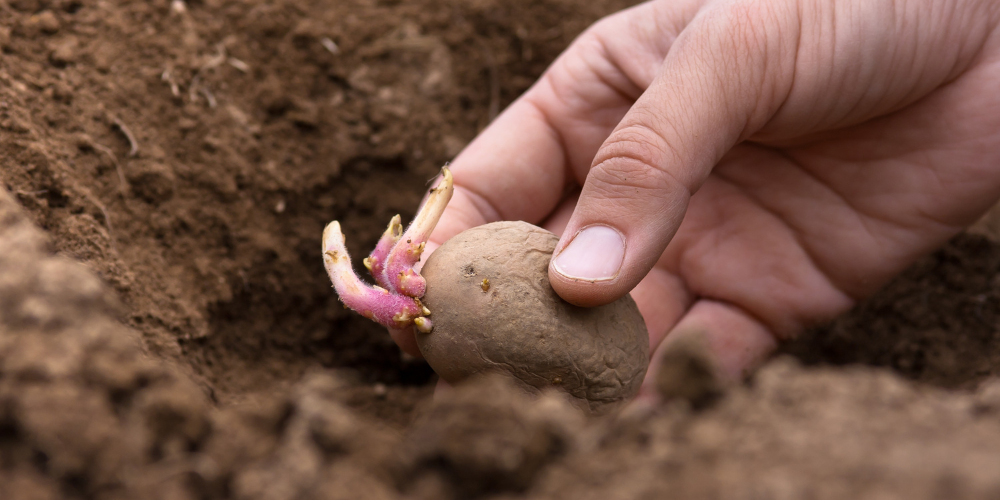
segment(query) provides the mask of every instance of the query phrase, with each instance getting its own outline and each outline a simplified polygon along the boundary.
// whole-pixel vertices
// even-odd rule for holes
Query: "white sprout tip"
[[[323,250],[325,252],[332,248],[342,247],[345,242],[345,237],[342,232],[338,221],[333,221],[324,228],[322,239],[323,241]]]
[[[424,317],[418,317],[413,320],[416,327],[419,332],[424,333],[430,333],[433,328],[433,323],[428,319]]]

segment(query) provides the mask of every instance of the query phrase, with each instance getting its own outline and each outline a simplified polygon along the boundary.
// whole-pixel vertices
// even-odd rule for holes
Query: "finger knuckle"
[[[723,65],[734,70],[745,70],[748,64],[754,64],[758,56],[766,52],[769,46],[777,40],[797,31],[781,28],[790,22],[795,23],[798,0],[773,1],[753,0],[741,0],[728,3],[706,12],[703,20],[706,25],[715,28],[705,31],[710,38],[707,42],[715,48],[714,52]]]
[[[673,173],[671,166],[676,165],[678,158],[676,151],[663,137],[652,129],[642,125],[633,125],[617,130],[601,149],[590,173],[594,180],[610,185],[635,188],[639,190],[687,189],[686,184]]]

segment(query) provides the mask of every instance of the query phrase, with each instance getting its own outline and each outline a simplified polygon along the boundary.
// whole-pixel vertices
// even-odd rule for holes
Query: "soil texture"
[[[0,0],[0,499],[201,499],[734,498],[998,498],[1000,491],[1000,250],[988,221],[922,261],[854,311],[801,337],[742,385],[727,387],[712,379],[697,352],[672,351],[671,367],[656,383],[668,401],[601,418],[583,416],[555,392],[529,397],[501,378],[479,379],[432,398],[435,377],[425,362],[401,355],[382,328],[342,309],[332,291],[319,257],[321,231],[329,220],[340,219],[353,255],[365,255],[395,213],[411,217],[431,177],[504,107],[527,88],[576,35],[602,16],[629,6],[629,1],[369,0]]]

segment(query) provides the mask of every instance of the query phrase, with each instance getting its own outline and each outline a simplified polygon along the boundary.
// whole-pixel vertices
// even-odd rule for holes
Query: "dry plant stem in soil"
[[[334,220],[325,228],[323,236],[323,257],[325,266],[338,295],[345,306],[389,328],[405,328],[414,324],[420,332],[431,332],[433,325],[428,317],[432,313],[420,301],[426,290],[426,280],[412,268],[419,261],[429,237],[444,211],[454,191],[452,173],[444,166],[440,184],[431,190],[427,200],[405,232],[402,231],[399,215],[394,216],[375,248],[363,262],[379,285],[373,286],[362,281],[354,272],[339,222]]]

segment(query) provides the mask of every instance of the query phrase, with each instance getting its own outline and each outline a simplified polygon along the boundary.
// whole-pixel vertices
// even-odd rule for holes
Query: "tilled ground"
[[[1000,495],[1000,297],[1000,247],[987,237],[965,235],[920,263],[854,312],[810,333],[748,381],[712,400],[632,409],[615,419],[585,420],[553,395],[530,399],[496,380],[478,381],[430,403],[434,376],[423,362],[402,357],[382,329],[342,310],[319,264],[319,236],[326,221],[340,219],[356,256],[371,248],[392,214],[412,215],[429,178],[505,105],[525,89],[576,34],[600,16],[626,6],[624,1],[256,1],[242,0],[161,1],[0,0],[0,253],[0,498],[660,498],[994,498]]]

